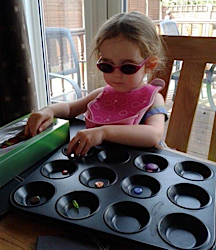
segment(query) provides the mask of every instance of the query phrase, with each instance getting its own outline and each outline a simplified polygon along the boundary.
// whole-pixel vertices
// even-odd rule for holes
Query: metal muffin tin
[[[78,227],[88,230],[94,230],[100,233],[116,236],[138,243],[138,242],[153,249],[194,249],[198,250],[211,249],[215,241],[215,177],[214,166],[208,163],[202,163],[188,157],[164,150],[154,149],[145,150],[107,143],[95,147],[84,157],[65,156],[67,145],[63,146],[42,165],[26,179],[12,193],[10,199],[13,207],[23,212],[64,223],[70,227]],[[158,165],[158,170],[154,172],[146,172],[145,164],[150,162]],[[98,187],[94,183],[102,181],[102,187]],[[135,192],[137,187],[140,192]],[[78,204],[77,208],[74,202]]]

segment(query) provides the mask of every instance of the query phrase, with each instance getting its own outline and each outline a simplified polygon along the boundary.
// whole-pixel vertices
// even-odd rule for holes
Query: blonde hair
[[[98,58],[100,51],[100,47],[104,40],[114,38],[121,35],[126,39],[136,44],[140,49],[142,58],[146,58],[152,55],[158,56],[158,65],[154,70],[163,68],[165,58],[164,55],[163,43],[162,39],[158,35],[154,25],[150,19],[142,13],[138,12],[131,12],[129,13],[119,13],[115,15],[105,22],[100,28],[95,38],[95,42],[93,50],[92,55],[96,55]]]

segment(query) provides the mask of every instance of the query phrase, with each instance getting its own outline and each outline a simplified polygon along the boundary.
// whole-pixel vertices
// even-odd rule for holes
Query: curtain
[[[35,87],[32,63],[26,23],[22,0],[1,0],[0,17],[0,127],[20,117],[36,110],[37,106],[36,91]]]

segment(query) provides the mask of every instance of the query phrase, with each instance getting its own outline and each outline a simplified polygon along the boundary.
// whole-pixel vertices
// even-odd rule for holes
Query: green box
[[[54,123],[41,133],[25,141],[16,144],[5,149],[0,149],[0,187],[1,187],[28,168],[60,146],[63,145],[69,141],[69,121],[61,119],[54,119]],[[18,119],[0,128],[0,139],[10,138],[16,136],[24,127],[27,121],[30,114]],[[2,144],[2,139],[0,141]],[[10,135],[13,134],[13,136]]]

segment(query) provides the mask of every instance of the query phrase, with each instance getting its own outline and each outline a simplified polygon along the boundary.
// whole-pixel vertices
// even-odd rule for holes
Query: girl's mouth
[[[120,85],[124,83],[118,82],[113,82],[114,85]]]

